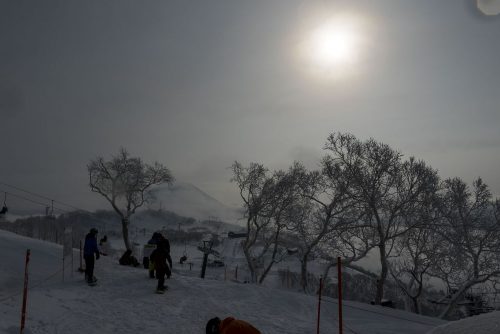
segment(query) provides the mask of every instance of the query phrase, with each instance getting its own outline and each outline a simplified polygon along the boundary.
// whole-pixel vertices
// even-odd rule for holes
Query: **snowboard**
[[[168,288],[166,285],[165,289],[157,289],[155,290],[157,294],[164,294],[168,289]]]
[[[97,278],[94,276],[92,281],[91,282],[87,282],[88,285],[91,286],[96,286],[97,284]]]

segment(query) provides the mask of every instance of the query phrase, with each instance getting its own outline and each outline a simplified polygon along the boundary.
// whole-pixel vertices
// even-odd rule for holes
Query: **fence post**
[[[82,260],[82,242],[80,239],[80,268],[79,266],[80,271],[83,271]]]
[[[343,334],[343,329],[342,308],[342,272],[341,267],[342,265],[341,261],[341,257],[337,257],[338,278],[338,316],[339,322],[338,320],[339,326],[339,334]]]
[[[23,334],[24,330],[26,315],[27,296],[28,284],[28,266],[30,254],[30,250],[28,248],[26,253],[25,268],[24,284],[23,297],[23,301],[22,308],[21,321],[20,334]]]
[[[209,253],[204,253],[203,261],[202,266],[201,276],[200,277],[204,279],[205,275],[205,274],[207,263]]]
[[[321,333],[320,332],[320,318],[321,300],[322,290],[323,280],[321,276],[320,279],[319,284],[318,301],[318,306],[317,323],[317,334]]]

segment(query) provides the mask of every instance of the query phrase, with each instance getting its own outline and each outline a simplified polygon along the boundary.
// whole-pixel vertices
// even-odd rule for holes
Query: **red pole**
[[[24,284],[23,299],[22,309],[21,322],[20,333],[23,334],[24,330],[26,314],[27,295],[28,283],[28,266],[30,254],[30,250],[28,249],[26,253],[25,268]]]
[[[338,308],[339,330],[339,334],[343,334],[343,329],[342,308],[342,282],[341,257],[337,257],[338,278]]]
[[[320,332],[320,313],[321,303],[322,287],[323,281],[321,277],[320,278],[319,286],[318,299],[318,306],[317,323],[317,334],[321,333]]]

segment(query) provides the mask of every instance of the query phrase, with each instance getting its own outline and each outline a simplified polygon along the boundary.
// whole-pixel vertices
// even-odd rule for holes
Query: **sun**
[[[324,20],[310,29],[302,46],[302,53],[312,70],[316,72],[329,73],[344,73],[350,69],[357,61],[359,57],[361,42],[360,26],[355,18],[348,16],[344,16]]]
[[[313,33],[311,39],[311,56],[313,61],[322,66],[329,67],[338,64],[345,64],[353,61],[356,54],[356,37],[354,31],[346,26],[340,26],[330,23],[317,28]]]

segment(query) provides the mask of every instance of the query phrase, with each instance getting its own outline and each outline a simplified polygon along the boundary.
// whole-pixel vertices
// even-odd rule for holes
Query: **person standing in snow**
[[[170,246],[168,240],[162,237],[158,244],[156,249],[151,253],[150,260],[154,265],[156,272],[156,278],[158,279],[157,290],[158,293],[163,293],[167,288],[164,283],[165,281],[165,274],[169,278],[171,274],[171,260],[169,252],[170,252]]]
[[[164,243],[164,246],[167,252],[167,259],[166,257],[168,264],[170,270],[166,273],[168,279],[170,279],[172,271],[173,266],[172,265],[172,259],[170,253],[170,244],[168,239],[162,235],[162,238],[161,238]]]
[[[218,317],[210,319],[207,323],[206,328],[206,334],[261,334],[261,332],[253,326],[247,322],[242,320],[236,319],[232,317],[228,317],[221,321]]]
[[[161,233],[157,232],[154,232],[151,238],[145,246],[144,244],[143,253],[143,264],[145,268],[148,268],[149,272],[149,277],[151,278],[155,278],[155,270],[153,262],[149,259],[152,253],[156,248],[159,242],[161,241],[162,237]]]
[[[99,242],[100,254],[104,256],[107,256],[109,252],[108,247],[107,236],[105,235],[101,238]]]
[[[87,283],[92,284],[98,280],[94,276],[94,265],[95,261],[94,259],[98,260],[100,256],[100,252],[97,245],[97,234],[98,232],[96,228],[92,228],[85,238],[84,250],[85,270],[85,276]],[[93,257],[95,253],[95,258]]]

